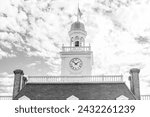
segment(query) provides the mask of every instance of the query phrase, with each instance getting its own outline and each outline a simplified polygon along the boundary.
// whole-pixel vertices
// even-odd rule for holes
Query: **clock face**
[[[71,68],[74,70],[78,70],[82,67],[82,63],[81,59],[77,58],[72,58],[74,59],[71,59],[70,63],[69,63]]]

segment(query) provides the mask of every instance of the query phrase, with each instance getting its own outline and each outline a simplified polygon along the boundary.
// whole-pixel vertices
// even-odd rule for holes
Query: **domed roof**
[[[78,21],[74,22],[71,26],[71,30],[81,30],[85,31],[85,29],[84,24]]]

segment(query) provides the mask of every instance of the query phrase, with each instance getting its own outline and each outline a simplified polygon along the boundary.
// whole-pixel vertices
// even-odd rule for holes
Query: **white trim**
[[[79,100],[79,98],[73,95],[69,97],[65,100]]]
[[[28,98],[28,97],[24,95],[24,96],[21,97],[17,100],[30,100],[30,98]]]
[[[129,100],[129,98],[123,95],[122,95],[118,97],[117,96],[116,100]]]

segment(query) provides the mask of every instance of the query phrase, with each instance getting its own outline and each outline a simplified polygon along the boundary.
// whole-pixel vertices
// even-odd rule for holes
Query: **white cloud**
[[[0,78],[13,78],[14,75],[13,74],[9,74],[6,72],[2,72],[4,73],[0,73]]]
[[[84,22],[88,35],[86,39],[86,43],[91,43],[92,49],[94,53],[94,64],[93,68],[94,70],[93,74],[122,74],[126,77],[129,75],[128,72],[131,67],[136,67],[141,68],[141,76],[145,79],[149,79],[150,76],[149,71],[150,61],[149,63],[150,56],[150,52],[149,43],[140,44],[134,39],[140,36],[147,37],[147,40],[150,40],[150,13],[149,15],[150,7],[150,3],[145,0],[142,1],[138,0],[134,1],[126,0],[119,0],[116,2],[109,3],[109,0],[104,1],[100,0],[92,1],[82,0],[80,4],[80,8],[83,13],[82,20],[80,21]],[[76,16],[74,15],[77,11],[77,1],[73,0],[68,0],[66,1],[62,0],[50,2],[49,0],[45,1],[39,1],[33,0],[31,1],[9,0],[4,1],[0,1],[0,59],[3,57],[13,57],[15,52],[22,51],[31,57],[31,56],[42,57],[45,61],[45,63],[49,65],[50,69],[49,75],[57,75],[60,71],[60,59],[58,53],[61,49],[61,44],[69,45],[69,41],[68,32],[70,28],[71,23],[76,20]],[[28,67],[35,67],[37,63],[36,62],[28,65]],[[2,47],[9,49],[12,49],[11,52],[2,49]],[[95,11],[97,7],[97,12]]]
[[[16,56],[12,53],[10,53],[3,51],[0,47],[0,59],[4,58],[2,57],[7,57],[5,58],[10,57],[14,57]]]
[[[3,96],[12,95],[12,88],[13,90],[12,86],[13,88],[13,84],[14,78],[13,80],[14,75],[13,74],[9,74],[6,72],[2,72],[4,73],[0,73],[0,93],[1,97],[3,94]]]
[[[31,63],[27,65],[26,66],[30,68],[30,67],[34,67],[39,64],[40,64],[40,61],[36,61],[33,63]]]
[[[150,28],[150,21],[149,23],[150,17],[150,13],[149,15],[150,7],[150,3],[144,2],[140,4],[134,3],[132,4],[128,7],[123,7],[119,9],[115,12],[116,17],[115,19],[121,23],[129,32],[130,33],[134,35],[134,36],[139,35],[146,35],[147,37],[147,33],[149,37],[150,35],[150,34],[149,34],[145,31]]]

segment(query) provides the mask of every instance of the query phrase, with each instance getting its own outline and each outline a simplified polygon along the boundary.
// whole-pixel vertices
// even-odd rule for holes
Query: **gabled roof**
[[[29,83],[25,85],[25,86],[18,94],[15,99],[17,99],[25,95],[32,100],[65,100],[69,97],[73,95],[74,95],[80,99],[78,100],[114,100],[121,95],[123,95],[131,100],[135,100],[135,99],[134,95],[133,95],[125,84],[126,83],[64,83],[66,84],[61,83],[49,84],[51,83],[46,84],[34,83],[35,84]]]

